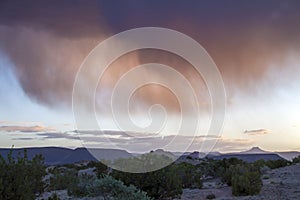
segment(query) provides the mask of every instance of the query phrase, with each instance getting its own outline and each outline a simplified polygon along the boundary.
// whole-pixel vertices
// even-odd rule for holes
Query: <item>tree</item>
[[[180,163],[173,166],[175,168],[176,172],[176,174],[178,174],[181,180],[182,186],[184,188],[201,188],[202,186],[202,174],[200,170],[198,167],[189,163],[183,162]]]
[[[35,199],[36,194],[42,193],[44,189],[44,185],[42,179],[46,175],[44,164],[44,159],[41,155],[37,155],[31,160],[28,159],[27,152],[25,149],[22,156],[20,152],[15,158],[13,155],[13,149],[11,149],[7,156],[5,160],[0,154],[0,199],[10,200],[11,199],[22,199],[26,200]]]
[[[60,190],[67,189],[73,187],[78,183],[78,174],[77,170],[73,169],[74,168],[69,169],[63,168],[58,168],[54,170],[53,169],[53,174],[50,178],[50,181],[49,190]]]
[[[120,180],[125,183],[128,187],[130,185],[134,185],[141,190],[145,191],[150,196],[156,199],[161,199],[169,197],[179,197],[182,193],[182,183],[181,179],[177,170],[178,168],[174,165],[170,165],[166,167],[159,170],[145,173],[129,173],[113,170],[112,175],[115,179]]]

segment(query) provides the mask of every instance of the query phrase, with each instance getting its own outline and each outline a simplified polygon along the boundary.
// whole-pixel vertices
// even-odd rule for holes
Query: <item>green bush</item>
[[[196,166],[188,163],[182,162],[181,163],[173,165],[173,166],[175,169],[176,173],[179,177],[181,181],[183,189],[184,188],[201,188],[202,186],[202,174],[198,168]]]
[[[37,155],[31,160],[28,159],[27,152],[25,149],[22,156],[20,152],[17,157],[13,157],[13,148],[8,154],[5,160],[0,154],[0,199],[6,199],[4,200],[15,199],[22,199],[26,200],[35,199],[35,195],[43,192],[44,186],[42,179],[46,175],[44,164],[44,159],[41,155]]]
[[[144,173],[129,173],[121,172],[113,169],[112,176],[116,179],[120,180],[127,185],[134,185],[138,188],[146,192],[150,196],[156,199],[161,199],[169,197],[173,197],[172,198],[180,196],[182,193],[182,183],[176,167],[172,165],[156,171]]]
[[[90,184],[92,185],[88,185],[87,190],[90,196],[96,196],[103,195],[107,200],[107,197],[112,197],[117,200],[137,200],[135,199],[144,200],[148,200],[151,198],[147,197],[146,193],[139,190],[134,186],[133,185],[127,186],[124,185],[123,182],[116,180],[110,176],[106,176],[100,179],[97,179]]]
[[[262,159],[259,160],[255,161],[253,164],[256,166],[261,168],[262,167],[266,166],[266,162],[268,162]]]
[[[233,171],[231,183],[232,183],[232,191],[233,195],[238,196],[254,195],[259,194],[260,191],[262,186],[261,174],[260,173],[256,168],[254,168],[250,165],[237,165],[231,167],[232,173]]]
[[[104,199],[125,200],[150,200],[150,199],[146,194],[146,193],[140,190],[139,190],[134,186],[133,185],[127,186],[122,182],[113,178],[113,177],[105,175],[103,178],[96,178],[80,177],[77,185],[69,191],[67,192],[75,196],[79,196],[80,197],[84,196],[95,197],[104,197]]]
[[[237,158],[231,158],[227,159],[225,158],[221,160],[209,160],[208,165],[210,167],[213,169],[208,175],[210,175],[213,177],[221,177],[221,180],[230,186],[231,186],[231,182],[232,172],[231,167],[240,164],[240,165],[245,164],[245,162]]]
[[[201,169],[197,166],[188,163],[182,162],[178,164],[172,164],[168,166],[158,170],[150,172],[144,173],[127,173],[113,170],[111,175],[116,179],[120,180],[129,186],[131,184],[142,190],[147,192],[148,195],[156,199],[168,198],[172,198],[179,197],[182,193],[182,188],[202,188],[202,176]],[[152,165],[158,164],[154,161],[164,160],[165,156],[148,154],[144,157],[147,164]],[[129,163],[139,162],[143,163],[140,159],[130,158]],[[120,167],[122,162],[126,164],[126,160],[123,159],[118,161]],[[151,160],[153,158],[154,162],[147,162],[147,160]],[[131,165],[134,167],[139,167],[139,165]]]
[[[280,159],[276,160],[272,160],[266,161],[266,166],[270,168],[270,169],[274,169],[287,166],[289,165],[289,161],[288,161],[284,159]]]
[[[218,172],[221,176],[222,181],[226,183],[227,185],[231,186],[232,184],[232,177],[235,172],[234,170],[236,165],[245,165],[246,163],[241,160],[240,160],[236,158],[232,158],[228,159],[224,159],[218,164],[219,166]]]
[[[57,190],[68,189],[68,195],[80,197],[89,196],[93,197],[100,196],[104,197],[104,199],[110,199],[123,200],[127,199],[131,200],[136,199],[150,199],[146,194],[146,193],[139,190],[134,186],[130,185],[131,186],[125,186],[123,182],[116,180],[111,177],[106,175],[102,175],[100,179],[95,177],[84,174],[78,177],[78,172],[73,168],[69,169],[63,168],[57,168],[51,171],[55,174],[50,178],[50,183],[49,190]]]
[[[61,190],[70,188],[75,186],[78,182],[78,172],[74,169],[58,168],[52,171],[53,174],[50,178],[50,184],[48,190]]]
[[[172,158],[165,155],[160,155],[152,153],[147,154],[143,154],[142,156],[132,158],[124,159],[117,159],[114,163],[118,168],[136,172],[143,171],[150,171],[146,173],[128,173],[116,170],[112,170],[111,174],[114,178],[123,182],[126,186],[134,185],[141,190],[147,192],[148,195],[156,199],[160,199],[170,197],[177,197],[181,195],[182,191],[182,181],[177,169],[174,165],[170,165],[161,169],[154,171],[151,170],[161,167],[159,166],[167,165],[172,162]]]
[[[231,158],[229,159],[225,159],[217,161],[211,161],[213,160],[208,161],[208,165],[212,165],[214,170],[217,175],[221,177],[221,180],[227,184],[227,185],[232,186],[232,191],[233,195],[237,196],[252,195],[258,194],[260,191],[262,186],[261,173],[261,169],[266,165],[266,161],[261,160],[254,163],[247,163],[239,159],[235,158]],[[276,166],[277,165],[281,164],[281,161],[276,162]]]
[[[82,197],[88,195],[87,190],[87,186],[91,184],[95,179],[95,177],[94,176],[90,176],[85,174],[82,175],[76,178],[75,184],[69,184],[67,188],[68,194],[69,195],[73,196],[77,196]]]

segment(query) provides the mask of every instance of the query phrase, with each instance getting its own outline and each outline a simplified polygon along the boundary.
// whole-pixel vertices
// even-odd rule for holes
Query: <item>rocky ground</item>
[[[104,198],[102,197],[85,197],[79,198],[73,197],[68,195],[67,190],[58,190],[56,191],[46,192],[40,197],[36,198],[36,200],[47,200],[50,196],[51,198],[51,195],[55,193],[61,200],[104,200]]]
[[[263,186],[261,191],[259,195],[255,196],[237,197],[233,197],[231,193],[231,188],[223,185],[219,183],[219,180],[209,181],[215,183],[205,183],[203,189],[184,189],[181,199],[184,200],[205,200],[208,194],[214,194],[217,200],[293,200],[300,199],[300,164],[296,164],[298,165],[294,165],[267,171],[263,176]],[[211,185],[211,187],[208,186]]]
[[[217,200],[293,200],[300,199],[300,163],[298,164],[276,169],[267,171],[263,174],[262,178],[263,182],[263,186],[261,191],[259,195],[255,196],[236,197],[232,196],[231,192],[231,188],[223,184],[220,179],[215,179],[203,182],[203,189],[184,189],[181,198],[183,200],[203,200],[207,199],[207,195],[214,194]],[[61,199],[74,199],[74,197],[67,196],[67,190],[61,190],[59,191],[45,192],[41,197],[37,198],[38,200],[47,199],[52,193],[56,193]],[[76,198],[79,200],[89,200],[100,199],[99,198]]]

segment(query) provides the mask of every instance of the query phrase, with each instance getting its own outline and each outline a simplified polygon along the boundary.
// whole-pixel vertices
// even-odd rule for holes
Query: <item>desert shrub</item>
[[[237,196],[250,195],[258,194],[260,191],[262,186],[261,175],[261,168],[265,165],[265,161],[260,161],[253,163],[247,163],[239,159],[235,158],[228,159],[224,159],[219,161],[210,161],[214,164],[214,169],[223,182],[232,187],[232,191],[233,195]]]
[[[34,199],[36,194],[42,193],[44,189],[44,185],[42,179],[46,175],[44,164],[44,159],[41,155],[37,155],[31,160],[28,159],[27,152],[25,149],[22,156],[20,152],[15,158],[13,155],[13,148],[8,154],[5,160],[0,154],[0,199]]]
[[[87,167],[90,168],[94,168],[95,166],[95,171],[98,178],[102,177],[103,175],[107,175],[108,173],[109,168],[106,166],[108,165],[106,165],[101,162],[92,161],[88,163]]]
[[[67,188],[68,194],[68,195],[72,196],[76,196],[81,197],[86,196],[88,195],[87,190],[87,186],[91,184],[95,179],[95,177],[90,175],[84,174],[81,175],[76,177],[75,184],[69,184]]]
[[[206,196],[206,199],[215,199],[217,197],[213,194],[210,194]]]
[[[235,165],[231,165],[229,166],[228,166],[220,168],[220,171],[222,171],[221,180],[227,184],[229,186],[233,185],[232,184],[232,177],[235,172]]]
[[[121,172],[113,169],[112,176],[115,178],[124,182],[127,186],[134,185],[138,188],[146,192],[151,197],[157,199],[161,199],[169,197],[179,197],[182,193],[182,183],[180,177],[177,173],[176,168],[172,165],[159,170],[145,173],[129,173]]]
[[[47,199],[50,200],[60,200],[60,199],[56,193],[54,193]]]
[[[57,167],[64,167],[65,168],[77,170],[77,171],[87,169],[88,167],[87,166],[83,164],[78,164],[71,163],[67,164],[64,164]]]
[[[271,168],[269,169],[274,169],[287,166],[292,163],[284,159],[278,159],[276,160],[266,160],[268,161],[263,160],[259,160],[253,163],[253,165],[261,169],[264,169],[264,167]]]
[[[260,191],[262,186],[261,175],[258,169],[250,165],[235,165],[237,166],[232,166],[231,169],[233,173],[231,182],[232,186],[232,191],[233,195],[237,196],[254,195],[258,194]]]
[[[124,159],[119,159],[114,162],[118,168],[133,171],[151,171],[146,173],[128,173],[116,170],[112,170],[111,174],[114,178],[123,182],[128,186],[130,185],[134,185],[141,190],[145,191],[150,196],[156,199],[160,199],[168,197],[175,197],[179,196],[182,192],[182,183],[180,177],[177,173],[176,168],[172,165],[163,168],[155,171],[151,170],[156,169],[163,165],[167,165],[173,161],[171,158],[165,155],[160,155],[153,153],[145,154],[141,156],[132,158]]]
[[[138,189],[134,186],[133,185],[127,186],[122,182],[113,178],[113,177],[105,175],[101,178],[89,177],[80,177],[76,187],[70,188],[68,191],[69,194],[79,197],[85,196],[94,197],[104,197],[104,199],[125,200],[150,200],[146,193]]]
[[[198,168],[194,165],[187,163],[183,162],[178,164],[173,165],[173,168],[175,168],[175,172],[179,177],[181,181],[183,189],[184,188],[201,188],[202,186],[202,174]]]
[[[56,168],[58,169],[52,171],[53,173],[51,177],[50,178],[50,184],[48,190],[61,190],[70,188],[75,186],[78,182],[78,172],[74,169],[68,169],[64,168],[63,170],[59,168]]]
[[[228,166],[227,168],[223,168],[223,167],[218,170],[221,171],[222,171],[221,180],[229,186],[231,186],[232,176],[234,172],[233,171],[233,167],[235,166]]]
[[[121,200],[134,200],[138,199],[143,200],[149,199],[151,198],[147,197],[146,193],[139,190],[134,186],[133,185],[127,186],[124,185],[124,183],[111,177],[112,176],[106,176],[100,179],[96,179],[91,183],[93,184],[88,185],[87,190],[90,196],[96,196],[103,195],[107,200],[107,197],[113,197],[114,199]]]
[[[256,161],[252,164],[255,166],[259,168],[263,168],[263,167],[267,166],[266,163],[268,161],[266,161],[262,159]]]
[[[138,173],[140,172],[141,173],[149,171],[153,171],[159,169],[163,166],[167,166],[174,161],[172,158],[166,155],[161,155],[153,153],[149,153],[145,154],[142,154],[142,155],[130,158],[121,158],[114,161],[114,167],[115,169],[119,169],[121,171],[125,171],[130,172],[130,171]]]
[[[50,182],[48,190],[62,190],[67,189],[69,194],[72,195],[76,194],[76,195],[80,196],[80,194],[84,192],[82,190],[81,192],[77,186],[81,180],[84,183],[88,182],[84,179],[92,179],[93,177],[89,175],[85,174],[78,176],[78,170],[83,169],[85,169],[81,167],[76,167],[76,165],[72,165],[68,164],[69,165],[65,165],[56,167],[50,171],[49,172],[51,173]],[[95,167],[96,169],[97,177],[99,178],[106,174],[107,174],[107,170],[108,168],[103,164],[99,162],[91,162],[93,163],[89,164],[84,168],[86,168]]]
[[[215,160],[211,158],[206,158],[202,160],[202,162],[196,165],[197,170],[199,170],[205,178],[206,177],[210,177],[214,178],[219,177],[224,173],[224,168],[222,164],[223,161],[221,160]]]
[[[293,158],[292,162],[293,164],[300,163],[300,156]]]
[[[115,170],[113,170],[111,175],[116,179],[120,180],[128,186],[131,184],[144,191],[150,196],[156,199],[171,198],[179,197],[182,193],[182,188],[202,188],[202,175],[201,171],[198,167],[191,164],[182,162],[178,164],[173,164],[161,169],[155,171],[144,173],[127,173]],[[147,159],[154,157],[154,162],[149,162],[146,164],[155,165],[155,160],[160,160],[166,158],[164,156],[158,157],[161,155],[147,155]],[[137,162],[141,160],[131,159],[131,161]],[[120,160],[125,163],[127,163],[123,160]]]
[[[231,184],[232,171],[231,167],[240,164],[240,165],[245,164],[245,162],[237,158],[228,158],[230,159],[223,158],[225,159],[214,161],[210,161],[209,164],[213,169],[214,170],[210,173],[214,173],[213,177],[221,177],[222,181],[226,183],[230,186]]]
[[[140,197],[145,194],[141,191],[135,190],[136,188],[132,186],[127,187],[120,181],[115,180],[114,181],[112,177],[108,177],[101,173],[102,174],[100,179],[90,175],[84,174],[79,176],[77,171],[73,168],[58,167],[52,171],[52,176],[50,177],[50,181],[49,190],[60,190],[67,189],[69,195],[80,197],[87,196],[98,196],[98,195],[106,197],[105,199],[113,198],[116,199],[121,199],[121,196],[117,196],[116,191],[125,196],[123,199],[145,199]],[[96,165],[96,170],[99,163],[93,163],[92,166]],[[101,167],[97,169],[102,169]]]
[[[277,160],[270,160],[266,161],[266,166],[270,168],[270,169],[274,169],[287,166],[288,164],[289,166],[289,161],[288,161],[284,159],[279,159]]]

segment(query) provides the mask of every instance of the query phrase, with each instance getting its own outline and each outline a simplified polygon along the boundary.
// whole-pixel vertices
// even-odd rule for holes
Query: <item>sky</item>
[[[159,115],[149,116],[148,110],[152,105],[161,104],[168,113],[168,122],[162,134],[152,136],[145,128],[144,137],[132,137],[134,130],[124,130],[132,133],[116,132],[118,128],[109,112],[111,102],[109,98],[113,87],[123,75],[137,66],[146,63],[159,63],[171,66],[187,78],[196,92],[200,107],[201,123],[194,139],[187,133],[166,149],[174,151],[181,150],[181,141],[192,142],[189,150],[200,150],[201,143],[206,140],[216,141],[213,151],[229,152],[245,150],[255,146],[272,151],[281,151],[300,150],[300,36],[300,2],[296,0],[266,0],[188,1],[147,1],[143,0],[125,1],[79,1],[75,0],[57,1],[44,0],[36,2],[0,1],[0,147],[61,146],[73,148],[88,145],[106,148],[124,148],[131,151],[149,150],[166,147],[177,133],[180,106],[177,99],[168,89],[155,85],[146,86],[137,90],[133,95],[130,106],[134,123],[143,127],[151,122],[151,118],[160,119]],[[226,95],[226,115],[221,132],[214,137],[205,137],[211,114],[210,96],[202,76],[195,73],[193,66],[185,60],[169,52],[151,49],[134,51],[122,56],[113,62],[100,81],[95,98],[98,119],[105,130],[111,130],[100,136],[96,130],[86,130],[86,138],[78,132],[72,109],[72,93],[76,75],[85,58],[100,42],[120,32],[139,27],[162,27],[182,32],[195,40],[204,47],[217,66],[223,79]],[[174,75],[164,76],[161,70],[144,70],[135,80],[141,80],[150,76],[155,78],[164,77],[169,85],[181,84]],[[120,99],[119,104],[125,103]]]

